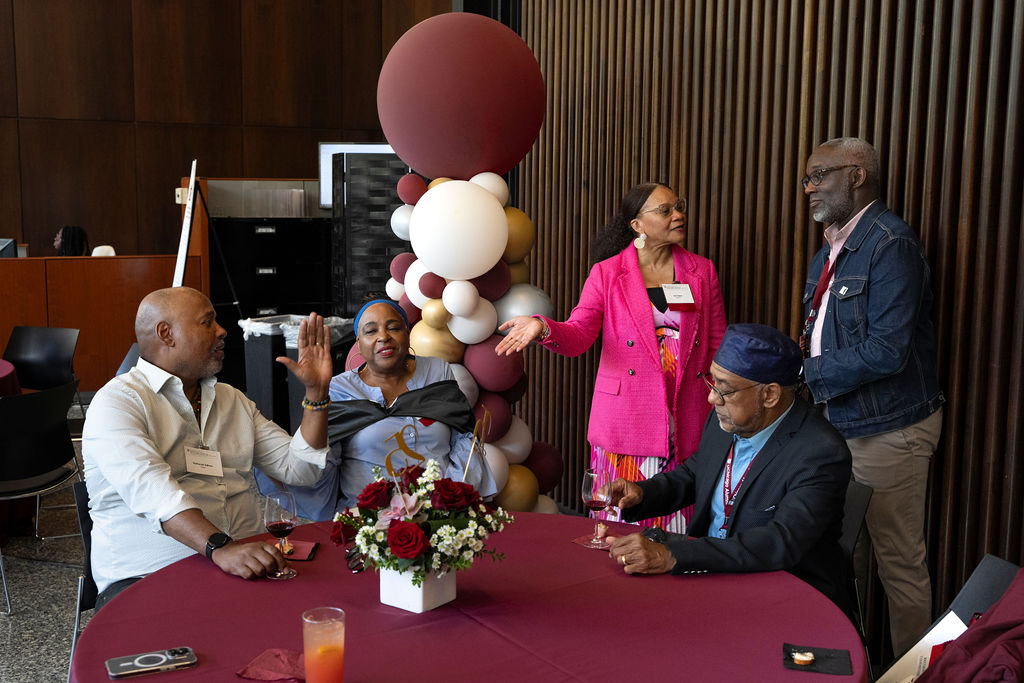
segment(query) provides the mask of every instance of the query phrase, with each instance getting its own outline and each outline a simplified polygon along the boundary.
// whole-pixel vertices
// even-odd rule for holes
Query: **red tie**
[[[835,267],[835,261],[827,261],[827,267],[823,267],[820,277],[815,289],[812,301],[812,305],[805,323],[803,333],[800,337],[800,345],[804,358],[810,357],[810,338],[816,315],[824,294],[828,287],[833,275]]]

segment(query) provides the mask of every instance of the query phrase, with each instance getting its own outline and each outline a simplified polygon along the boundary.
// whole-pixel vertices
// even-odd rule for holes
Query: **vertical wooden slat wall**
[[[718,266],[729,320],[773,324],[795,336],[802,316],[800,297],[809,259],[822,244],[821,226],[811,220],[799,182],[809,152],[826,139],[850,134],[871,140],[881,153],[887,203],[919,232],[932,268],[941,379],[947,398],[943,437],[933,462],[927,534],[937,610],[945,608],[986,551],[1021,564],[1024,535],[1024,362],[1024,241],[1024,171],[1020,149],[1024,132],[1024,40],[1024,1],[935,1],[652,0],[522,0],[523,37],[536,54],[547,85],[547,115],[537,144],[523,163],[520,205],[538,225],[538,241],[531,260],[533,282],[551,295],[558,317],[568,316],[589,269],[588,244],[631,184],[661,178],[689,199],[688,249],[712,259]],[[579,475],[588,459],[586,426],[597,361],[596,349],[574,360],[532,349],[527,359],[531,383],[519,410],[538,438],[560,447],[567,469],[555,496],[562,503],[578,508]]]

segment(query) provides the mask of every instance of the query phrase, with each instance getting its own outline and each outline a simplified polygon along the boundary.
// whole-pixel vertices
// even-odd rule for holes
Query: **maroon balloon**
[[[503,260],[499,259],[497,263],[485,274],[469,281],[476,286],[480,296],[493,302],[499,299],[507,293],[511,286],[509,265]]]
[[[494,350],[496,346],[503,337],[495,334],[482,342],[467,346],[463,363],[483,390],[494,392],[500,392],[512,387],[523,374],[524,368],[523,353],[515,353],[509,356],[503,355],[499,356]]]
[[[405,252],[397,255],[392,259],[389,269],[391,276],[398,282],[404,284],[404,278],[409,266],[418,259],[413,252]]]
[[[419,322],[422,316],[421,310],[413,304],[407,295],[403,294],[398,302],[401,307],[406,313],[408,320],[410,329]]]
[[[426,184],[423,178],[416,174],[411,173],[401,178],[397,184],[397,192],[400,200],[406,204],[415,205],[427,190]]]
[[[358,368],[366,361],[361,355],[358,347],[358,343],[354,343],[347,355],[345,362],[345,369],[346,371]]]
[[[399,157],[421,175],[430,178],[447,177],[466,180],[480,172],[491,171],[501,175],[515,166],[529,151],[537,137],[545,109],[545,87],[539,65],[526,43],[513,31],[499,22],[477,14],[457,12],[434,16],[412,27],[393,45],[382,67],[377,88],[378,115],[385,135]]]
[[[502,397],[511,404],[514,404],[520,400],[525,394],[528,384],[527,376],[524,372],[517,382],[509,389],[499,392]]]
[[[533,472],[537,479],[540,493],[545,494],[551,491],[560,483],[563,472],[564,464],[560,452],[551,444],[545,442],[535,441],[529,455],[522,464]]]
[[[484,437],[485,443],[492,443],[505,436],[509,429],[512,421],[512,415],[509,403],[498,394],[481,390],[479,399],[473,410],[477,421],[484,419],[484,407],[490,413],[490,421]]]
[[[447,283],[445,279],[431,272],[428,272],[420,277],[418,284],[420,292],[429,299],[437,299],[441,298],[444,289]]]

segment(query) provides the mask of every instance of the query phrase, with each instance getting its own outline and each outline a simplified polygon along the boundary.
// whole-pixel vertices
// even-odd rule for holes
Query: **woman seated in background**
[[[86,231],[82,227],[75,225],[65,225],[60,228],[56,234],[53,244],[58,256],[84,256],[89,255],[89,244]]]
[[[443,477],[472,484],[485,499],[497,493],[495,482],[480,450],[471,458],[472,433],[475,421],[473,412],[444,359],[414,356],[410,353],[408,320],[403,310],[394,301],[373,298],[360,309],[354,320],[357,346],[365,364],[334,377],[330,385],[331,404],[328,431],[331,446],[327,466],[319,482],[311,487],[286,487],[295,493],[300,516],[317,521],[333,518],[334,512],[356,506],[356,499],[366,485],[374,480],[373,467],[386,470],[389,457],[393,470],[419,463],[407,450],[440,463]],[[269,479],[259,473],[260,490],[266,493]]]
[[[640,481],[674,468],[696,451],[710,407],[708,400],[709,389],[703,378],[723,336],[727,323],[717,273],[712,262],[685,249],[687,221],[686,202],[665,184],[649,183],[633,186],[622,199],[619,211],[595,238],[592,248],[593,265],[578,302],[565,323],[541,316],[512,318],[498,328],[510,332],[496,347],[498,354],[520,352],[532,341],[560,355],[579,356],[601,338],[601,357],[596,376],[588,434],[591,447],[591,467],[609,477]],[[639,522],[643,526],[654,526],[678,533],[686,533],[686,510]]]

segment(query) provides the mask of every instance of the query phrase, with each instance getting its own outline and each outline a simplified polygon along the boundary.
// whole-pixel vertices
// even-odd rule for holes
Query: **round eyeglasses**
[[[800,182],[805,190],[809,184],[812,184],[816,187],[822,183],[827,175],[835,171],[847,168],[857,168],[860,166],[850,164],[852,165],[846,165],[824,168],[816,170],[810,174],[803,177]]]
[[[729,390],[723,392],[715,386],[714,379],[709,373],[702,372],[698,374],[707,386],[709,391],[713,392],[722,403],[725,403],[727,397],[739,392],[756,387],[762,386],[759,382],[748,386]]]
[[[680,198],[675,204],[667,203],[648,209],[638,212],[637,216],[650,212],[654,212],[663,217],[667,217],[675,211],[685,214],[687,211],[687,200],[684,198]]]

